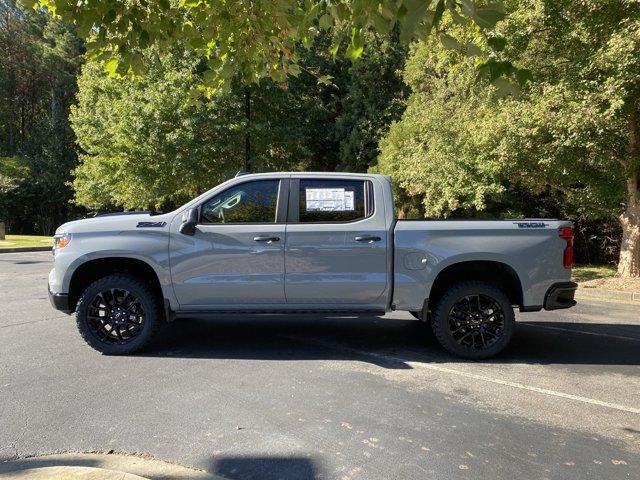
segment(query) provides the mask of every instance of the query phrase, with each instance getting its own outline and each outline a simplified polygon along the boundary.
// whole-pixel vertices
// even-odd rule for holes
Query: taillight
[[[574,255],[573,243],[574,237],[574,227],[559,227],[559,236],[566,240],[566,246],[563,255],[563,264],[564,268],[571,268],[573,263]]]

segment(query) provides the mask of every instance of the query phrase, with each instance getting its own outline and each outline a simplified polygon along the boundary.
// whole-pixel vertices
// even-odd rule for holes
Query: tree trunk
[[[51,89],[51,109],[50,126],[52,130],[54,130],[56,125],[57,115],[57,102],[55,89],[53,86]]]
[[[640,277],[640,194],[639,190],[640,184],[640,135],[638,129],[638,118],[634,110],[629,120],[629,141],[630,167],[630,175],[627,181],[627,206],[625,212],[621,214],[619,218],[623,231],[618,268],[618,274],[622,277]]]
[[[627,207],[625,211],[619,218],[623,231],[618,268],[618,274],[622,277],[640,277],[640,202],[638,196],[638,178],[628,180],[629,197]]]
[[[8,128],[7,141],[7,151],[9,156],[12,156],[15,152],[14,128],[13,106],[10,102],[8,113],[7,128]]]
[[[14,120],[14,109],[15,103],[13,99],[13,95],[15,94],[15,91],[10,91],[9,94],[8,108],[7,129],[7,152],[9,157],[15,154],[15,141]]]

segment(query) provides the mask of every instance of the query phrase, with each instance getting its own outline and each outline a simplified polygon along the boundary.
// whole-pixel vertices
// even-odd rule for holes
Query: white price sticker
[[[306,204],[306,211],[354,211],[354,191],[347,191],[343,188],[305,188]]]

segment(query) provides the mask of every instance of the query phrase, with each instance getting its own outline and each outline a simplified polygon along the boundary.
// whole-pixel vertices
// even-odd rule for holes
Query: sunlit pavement
[[[53,261],[50,253],[0,254],[0,460],[46,453],[72,451],[141,453],[206,470],[233,479],[430,479],[471,478],[537,479],[640,478],[640,314],[638,305],[586,302],[571,310],[518,315],[519,325],[512,345],[499,358],[483,363],[462,362],[444,353],[422,326],[405,312],[378,318],[274,317],[221,318],[215,321],[179,320],[166,329],[158,346],[142,354],[124,357],[103,357],[85,345],[76,330],[73,318],[52,310],[47,298],[46,277]]]

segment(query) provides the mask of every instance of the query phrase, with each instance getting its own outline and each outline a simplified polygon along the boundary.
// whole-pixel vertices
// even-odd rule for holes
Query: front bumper
[[[48,292],[50,301],[52,305],[55,309],[63,312],[68,314],[73,313],[69,307],[69,298],[68,294],[60,293],[52,293],[50,288]]]
[[[562,282],[560,283],[556,283],[551,286],[545,295],[544,308],[547,310],[563,309],[572,307],[577,303],[574,299],[575,291],[578,285],[574,282]]]

